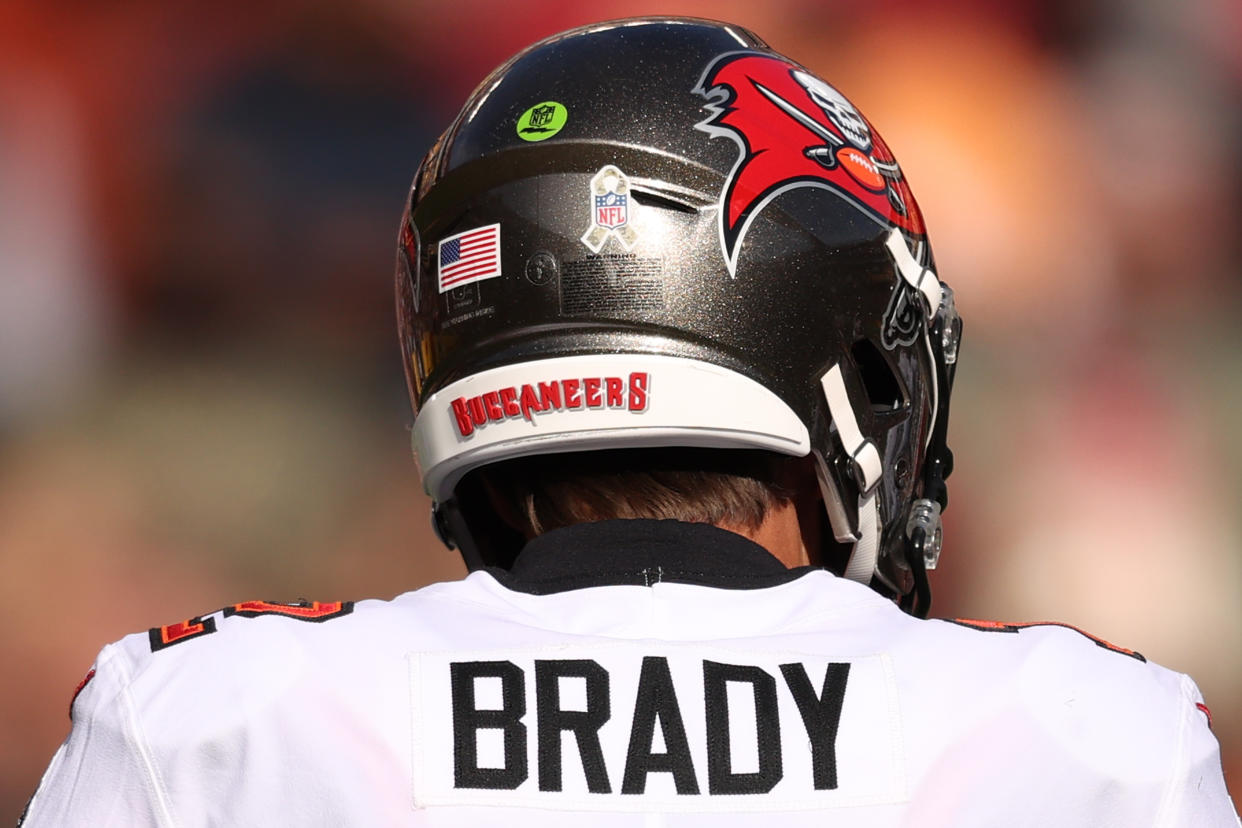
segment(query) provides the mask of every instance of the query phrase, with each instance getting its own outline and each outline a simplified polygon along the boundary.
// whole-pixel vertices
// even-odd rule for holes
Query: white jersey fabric
[[[713,826],[769,825],[774,817],[783,826],[1146,826],[1207,828],[1240,824],[1224,785],[1217,742],[1193,680],[1061,626],[973,628],[956,622],[913,619],[864,586],[812,569],[787,571],[761,548],[724,530],[665,521],[614,521],[552,532],[528,546],[511,573],[481,572],[384,601],[286,606],[251,602],[106,645],[73,706],[73,725],[28,809],[26,826],[492,825]]]

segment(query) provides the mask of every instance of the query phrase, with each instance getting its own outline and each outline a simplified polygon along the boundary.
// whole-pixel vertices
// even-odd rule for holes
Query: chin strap
[[[901,231],[894,227],[886,240],[886,244],[902,279],[922,295],[925,301],[925,310],[929,326],[942,305],[943,287],[934,271],[929,268],[919,265],[909,248]]]
[[[821,379],[821,384],[833,422],[846,455],[851,458],[851,466],[859,491],[857,507],[857,528],[852,533],[845,527],[833,526],[839,540],[852,538],[855,544],[843,577],[866,584],[870,582],[878,557],[880,545],[880,528],[876,498],[876,490],[883,473],[882,463],[876,445],[862,435],[844,383],[840,365],[836,363]]]
[[[940,503],[924,498],[915,501],[911,508],[906,528],[905,562],[911,572],[914,586],[911,591],[901,597],[899,604],[903,610],[917,617],[926,618],[931,606],[930,588],[926,572],[937,567],[942,543],[941,512]]]
[[[898,230],[890,232],[887,244],[903,280],[919,291],[926,301],[925,345],[931,358],[933,390],[933,416],[925,447],[926,453],[923,470],[923,497],[912,503],[905,529],[904,564],[912,574],[913,589],[900,599],[901,608],[913,615],[926,618],[930,609],[931,594],[926,571],[936,568],[942,547],[941,513],[948,503],[945,480],[952,470],[953,456],[946,443],[950,393],[954,379],[962,326],[956,309],[953,290],[940,282],[933,271],[918,264]]]
[[[941,400],[941,373],[938,369],[939,363],[932,339],[932,330],[942,309],[946,295],[951,306],[953,291],[940,282],[935,272],[919,264],[907,245],[905,238],[899,229],[892,228],[885,243],[892,256],[900,278],[923,297],[924,323],[923,342],[933,369],[931,373],[932,421],[936,421],[939,415]],[[930,429],[924,447],[925,451],[930,444],[932,434]]]
[[[915,501],[907,518],[904,557],[913,579],[913,589],[899,600],[903,610],[925,618],[930,608],[930,591],[926,571],[937,566],[941,545],[940,511],[948,504],[944,480],[951,470],[952,456],[945,443],[949,392],[952,382],[961,327],[950,287],[941,283],[933,270],[918,263],[900,230],[894,228],[885,240],[900,279],[920,294],[924,313],[924,342],[932,365],[931,389],[932,425],[927,436],[923,497]],[[842,447],[849,460],[859,490],[855,526],[851,524],[839,494],[826,473],[821,473],[821,486],[838,541],[853,541],[853,549],[843,577],[868,584],[877,574],[881,535],[877,498],[879,483],[884,470],[876,444],[862,435],[838,363],[821,377],[821,386]]]

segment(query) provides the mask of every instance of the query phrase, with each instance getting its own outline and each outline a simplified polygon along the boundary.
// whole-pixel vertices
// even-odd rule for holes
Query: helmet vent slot
[[[638,204],[645,206],[671,210],[684,213],[699,213],[699,208],[695,205],[663,193],[659,194],[641,191],[636,188],[631,188],[631,195]]]
[[[873,411],[878,412],[894,411],[900,409],[905,403],[901,385],[886,359],[874,343],[866,339],[860,339],[851,347],[851,355],[858,371]]]

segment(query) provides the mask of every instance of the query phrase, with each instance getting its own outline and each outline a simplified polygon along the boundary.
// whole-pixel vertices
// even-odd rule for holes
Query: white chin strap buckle
[[[851,466],[858,488],[856,528],[849,526],[841,498],[829,480],[823,485],[832,487],[836,503],[828,511],[837,540],[853,540],[854,547],[844,574],[846,578],[868,584],[876,573],[881,533],[877,502],[878,486],[883,474],[883,465],[876,444],[862,435],[843,378],[841,367],[837,364],[821,377],[821,386],[843,450],[851,460]],[[952,292],[942,285],[934,271],[919,264],[907,245],[906,239],[899,229],[893,227],[885,242],[892,256],[899,278],[919,293],[923,301],[925,341],[929,359],[935,360],[928,335],[936,315],[943,312],[951,315],[950,324],[955,320]],[[937,566],[941,546],[940,505],[922,498],[913,504],[907,526],[908,537],[918,528],[924,529],[923,555],[926,570]],[[939,410],[939,393],[933,371],[932,388],[932,408],[933,422]],[[950,361],[956,357],[956,339],[945,343]]]
[[[833,526],[838,539],[853,536],[854,548],[843,576],[862,583],[869,583],[875,568],[879,550],[880,529],[876,499],[876,488],[882,476],[883,468],[877,447],[861,434],[838,363],[821,377],[821,384],[828,406],[830,415],[845,453],[851,458],[851,466],[859,491],[857,510],[857,530],[852,533],[845,527]]]

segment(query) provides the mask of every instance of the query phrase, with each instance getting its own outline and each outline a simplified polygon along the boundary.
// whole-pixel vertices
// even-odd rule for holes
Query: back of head
[[[814,475],[802,473],[804,465],[797,460],[766,452],[711,449],[659,448],[538,455],[492,464],[476,473],[487,490],[489,501],[506,523],[528,538],[573,524],[612,519],[656,519],[710,524],[754,536],[775,507],[794,503],[805,487],[815,488]]]
[[[658,18],[597,24],[557,35],[521,52],[484,81],[420,165],[400,231],[397,282],[400,337],[415,411],[414,444],[442,536],[460,548],[469,566],[507,565],[522,539],[495,519],[485,488],[529,491],[514,481],[546,479],[562,454],[573,453],[578,474],[598,463],[625,473],[656,449],[686,473],[686,459],[744,450],[811,463],[834,534],[850,553],[842,573],[926,610],[925,563],[934,564],[949,461],[944,435],[959,326],[949,290],[936,277],[923,219],[899,165],[877,132],[836,89],[738,27],[698,20]],[[771,471],[748,476],[745,460],[741,477],[759,479],[771,497],[782,497],[782,463],[759,463]]]

